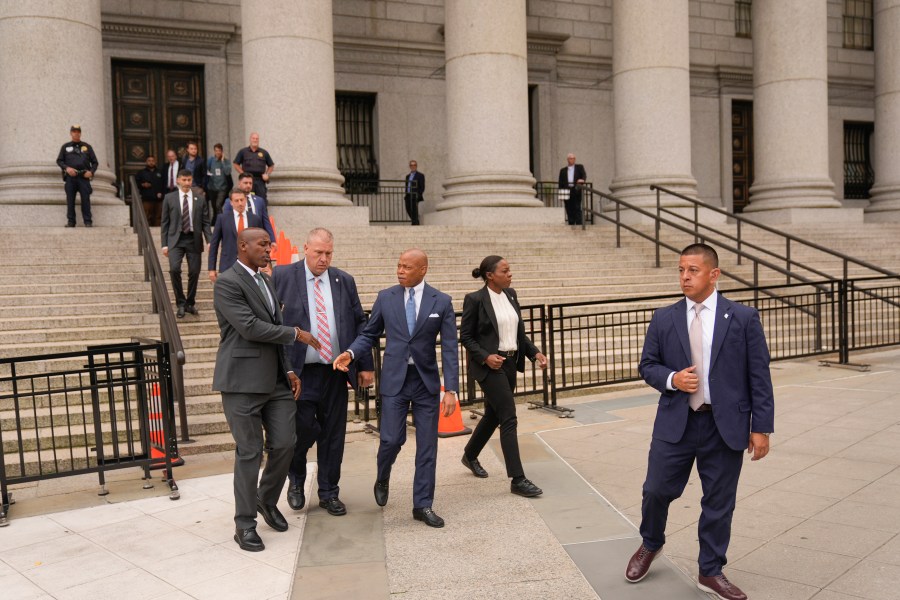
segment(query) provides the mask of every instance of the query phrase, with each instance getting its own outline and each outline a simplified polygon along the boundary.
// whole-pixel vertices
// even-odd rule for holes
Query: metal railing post
[[[847,280],[845,279],[838,282],[838,305],[839,327],[839,364],[849,364],[849,323],[847,289]]]
[[[791,238],[785,238],[786,245],[785,252],[785,268],[787,272],[786,277],[786,282],[789,286],[792,282],[791,271]]]
[[[737,265],[742,265],[742,236],[741,238],[742,221],[737,219],[737,229],[736,233],[737,241]]]
[[[660,253],[660,239],[661,217],[661,204],[660,191],[657,187],[656,192],[656,209],[655,232],[655,262],[656,268],[660,268],[661,264]]]

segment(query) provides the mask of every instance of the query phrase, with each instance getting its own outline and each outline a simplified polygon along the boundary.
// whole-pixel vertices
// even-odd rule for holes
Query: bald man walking
[[[406,417],[411,405],[415,425],[416,439],[416,464],[413,492],[413,517],[432,527],[444,527],[444,521],[432,508],[435,485],[439,409],[447,417],[455,411],[458,386],[458,357],[456,319],[450,296],[428,285],[424,280],[428,266],[427,254],[417,249],[410,249],[401,254],[397,267],[398,285],[379,292],[366,327],[345,352],[335,359],[334,368],[347,372],[350,362],[370,352],[382,334],[386,334],[386,346],[381,373],[380,392],[382,396],[380,442],[377,458],[377,477],[374,489],[376,503],[380,506],[387,505],[391,468],[406,438]],[[445,391],[439,403],[441,385],[436,356],[436,341],[439,333],[441,338],[441,349]]]

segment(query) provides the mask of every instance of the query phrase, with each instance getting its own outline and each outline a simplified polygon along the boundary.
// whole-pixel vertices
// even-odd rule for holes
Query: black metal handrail
[[[815,243],[717,207],[709,205],[698,200],[658,185],[651,185],[650,189],[657,192],[657,213],[665,212],[688,220],[684,216],[661,206],[660,192],[670,195],[691,203],[694,209],[694,216],[692,222],[694,226],[695,239],[699,239],[700,226],[737,243],[738,249],[743,245],[750,245],[753,249],[762,251],[785,262],[785,269],[789,274],[793,264],[821,276],[831,277],[791,259],[792,244],[798,244],[841,260],[843,267],[841,280],[848,280],[848,268],[850,264],[862,267],[886,276],[895,276],[899,274],[868,262],[828,248]],[[745,224],[782,238],[785,245],[784,256],[741,239],[742,228]],[[699,222],[699,208],[719,214],[737,222],[737,234],[733,235],[720,231]],[[790,274],[786,283],[791,283]],[[740,264],[740,253],[738,263]]]
[[[417,182],[404,180],[380,180],[346,179],[344,185],[345,193],[349,196],[352,203],[357,206],[364,206],[369,208],[369,223],[410,223],[410,216],[406,213],[405,198],[409,186],[414,194],[417,189]],[[418,203],[412,208],[418,213]]]
[[[537,198],[548,208],[564,208],[564,200],[562,192],[569,192],[569,188],[559,188],[558,181],[537,181],[534,187]],[[586,229],[586,224],[594,224],[594,215],[589,204],[587,207],[583,201],[582,205],[583,217],[582,229]],[[580,187],[592,189],[592,182],[586,182]],[[565,212],[561,220],[566,221]]]
[[[191,441],[189,437],[184,383],[183,366],[186,361],[186,355],[168,293],[168,286],[159,261],[158,250],[149,227],[143,208],[135,177],[130,175],[129,179],[132,200],[130,204],[133,227],[138,239],[138,252],[144,259],[144,278],[151,286],[153,312],[159,315],[161,340],[167,344],[171,354],[170,359],[174,397],[178,404],[180,437],[182,443]]]

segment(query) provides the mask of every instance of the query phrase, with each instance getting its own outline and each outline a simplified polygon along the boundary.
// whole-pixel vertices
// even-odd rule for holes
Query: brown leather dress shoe
[[[630,559],[627,566],[625,576],[626,580],[631,583],[635,583],[640,581],[646,576],[653,561],[660,552],[661,548],[655,551],[650,550],[642,544]]]
[[[718,598],[722,600],[747,600],[748,596],[739,588],[730,582],[722,573],[714,577],[699,576],[697,586],[702,591],[713,594]]]

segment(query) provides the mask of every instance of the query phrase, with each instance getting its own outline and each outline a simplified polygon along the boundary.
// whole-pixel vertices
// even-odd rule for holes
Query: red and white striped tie
[[[314,282],[315,299],[317,326],[317,338],[321,345],[319,353],[323,360],[327,363],[331,363],[332,359],[333,351],[331,343],[330,331],[325,304],[320,285],[322,280],[317,277]]]

